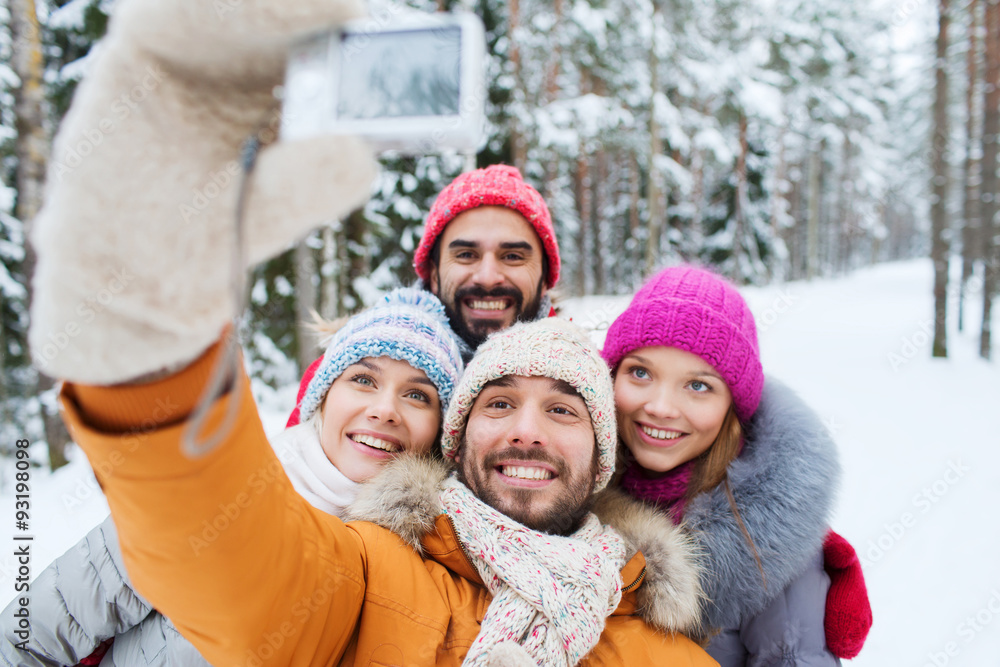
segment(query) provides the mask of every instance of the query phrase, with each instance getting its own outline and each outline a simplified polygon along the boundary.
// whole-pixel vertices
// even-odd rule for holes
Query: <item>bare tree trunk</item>
[[[788,194],[788,213],[796,223],[782,230],[789,254],[788,265],[789,265],[788,280],[794,280],[802,278],[805,274],[805,261],[802,246],[802,233],[805,226],[798,223],[802,219],[803,199],[803,186],[801,175],[807,173],[806,163],[800,161],[795,169],[800,174],[800,178],[790,181],[790,190]]]
[[[640,265],[640,255],[638,239],[638,232],[640,225],[639,207],[640,203],[640,171],[638,157],[633,151],[629,157],[629,195],[630,199],[629,210],[629,237],[633,244],[629,257],[631,270],[627,272],[628,280],[631,284],[636,281],[635,269]]]
[[[692,212],[689,234],[688,255],[682,258],[686,261],[697,261],[699,253],[704,244],[703,235],[703,227],[705,179],[704,157],[700,148],[692,146],[691,164],[692,180],[692,190],[691,194]]]
[[[607,155],[602,141],[598,141],[597,148],[594,157],[594,169],[596,173],[591,179],[591,260],[593,267],[593,292],[597,294],[606,293],[607,284],[605,263],[607,234],[604,232],[607,209],[608,170]],[[592,92],[604,98],[607,94],[607,89],[604,81],[599,77],[594,76],[592,80]]]
[[[365,306],[353,283],[357,278],[370,275],[370,257],[366,241],[367,231],[367,221],[362,210],[357,210],[348,215],[342,226],[343,231],[342,256],[341,267],[342,271],[341,290],[341,308],[339,312],[344,314],[356,312]]]
[[[809,157],[808,208],[806,251],[806,278],[811,280],[819,273],[819,235],[821,167],[821,155],[823,143],[822,141],[812,149]]]
[[[657,161],[663,150],[656,114],[655,99],[659,89],[658,70],[659,63],[656,48],[657,42],[656,38],[659,10],[659,4],[654,2],[649,60],[651,87],[649,131],[650,135],[650,148],[648,166],[649,183],[648,194],[648,228],[646,254],[646,273],[651,274],[658,264],[660,247],[660,237],[663,224],[661,202],[662,191]]]
[[[48,146],[44,113],[45,93],[41,35],[35,0],[9,0],[12,66],[21,83],[14,93],[17,137],[15,141],[17,201],[15,216],[23,222],[28,233],[42,204]],[[40,398],[41,413],[51,468],[55,470],[67,463],[65,449],[71,439],[59,415],[55,402],[42,397],[54,390],[54,380],[39,372],[36,391]],[[36,258],[33,249],[29,243],[26,248],[25,271],[28,276],[33,274]],[[29,287],[29,303],[32,296]]]
[[[521,62],[520,51],[518,46],[516,34],[520,24],[520,0],[509,0],[508,9],[508,32],[510,61],[513,67],[514,93],[515,100],[525,103],[524,88],[522,83]],[[517,118],[512,118],[510,131],[512,159],[514,166],[523,172],[527,159],[527,147],[523,131]]]
[[[563,0],[555,0],[553,6],[555,19],[551,35],[553,46],[552,53],[546,70],[545,93],[545,103],[550,104],[560,98],[560,89],[559,84],[561,57],[561,49],[559,45],[559,35],[561,31],[563,4]],[[557,149],[551,148],[547,152],[547,160],[545,182],[543,183],[545,198],[551,208],[557,187],[556,181],[560,178],[560,157]]]
[[[847,273],[850,269],[850,265],[854,252],[854,244],[858,234],[858,229],[854,217],[854,184],[853,161],[853,145],[850,139],[850,132],[845,130],[842,147],[842,158],[838,204],[840,232],[837,237],[837,261],[838,273]]]
[[[580,260],[577,275],[577,295],[587,295],[587,269],[589,262],[589,232],[592,226],[590,221],[592,205],[591,198],[591,181],[589,160],[581,141],[576,166],[576,196],[577,210],[579,221],[577,243],[577,256]]]
[[[936,45],[935,88],[932,164],[933,179],[931,213],[932,236],[931,257],[934,267],[934,337],[932,351],[932,357],[947,357],[947,345],[946,318],[949,247],[947,236],[947,208],[949,187],[949,166],[947,161],[949,122],[947,110],[948,92],[947,57],[949,20],[949,0],[939,0],[939,28]]]
[[[774,239],[783,239],[783,231],[782,220],[789,204],[788,199],[785,195],[784,186],[786,174],[785,136],[787,128],[783,127],[779,130],[777,158],[774,175],[774,184],[771,195],[771,231]],[[777,265],[780,260],[776,257],[776,253],[772,253],[768,270],[769,278],[779,277],[783,278],[789,274],[789,267],[781,267]]]
[[[312,314],[317,308],[317,277],[315,251],[310,245],[311,235],[299,242],[294,252],[295,300],[297,347],[297,359],[300,375],[316,357],[315,337],[308,325],[312,320]]]
[[[608,158],[602,142],[595,157],[596,177],[593,182],[594,200],[593,230],[592,259],[594,267],[594,292],[598,294],[607,293],[607,268],[605,264],[607,253],[607,244],[608,231],[606,227],[608,222],[607,218],[609,178],[608,169]]]
[[[985,38],[986,68],[983,125],[982,180],[982,213],[984,273],[983,292],[984,296],[983,317],[980,345],[980,356],[986,359],[991,358],[991,320],[992,298],[997,292],[997,276],[1000,269],[1000,243],[997,239],[1000,234],[1000,207],[997,200],[1000,185],[997,173],[998,167],[998,149],[1000,145],[1000,0],[986,0],[985,20],[986,30]]]
[[[740,270],[741,256],[745,251],[749,254],[750,246],[756,242],[748,238],[745,206],[748,200],[747,193],[747,182],[746,163],[748,150],[747,135],[747,121],[745,115],[741,111],[738,122],[739,134],[738,138],[739,146],[735,168],[736,185],[734,209],[734,218],[736,227],[733,248],[733,273],[731,277],[737,284],[742,283],[747,276],[742,275]]]
[[[975,157],[975,144],[979,138],[979,114],[976,102],[979,85],[979,67],[978,0],[970,0],[968,8],[969,17],[967,62],[966,119],[966,139],[964,173],[965,186],[963,208],[962,251],[962,274],[959,288],[958,303],[958,331],[964,331],[965,290],[974,272],[974,263],[981,258],[979,233],[980,223],[979,181],[981,177],[979,161]]]
[[[562,55],[559,40],[554,38],[551,43],[553,44],[546,71],[546,98],[549,103],[559,98],[559,79],[561,68],[561,59]],[[553,4],[554,24],[551,33],[552,37],[557,37],[561,26],[563,10],[563,0],[554,0]]]
[[[342,314],[339,309],[340,295],[338,280],[339,270],[337,258],[338,254],[337,231],[340,226],[339,221],[336,227],[332,225],[324,226],[321,231],[322,241],[322,260],[319,275],[319,312],[324,318],[334,319]]]

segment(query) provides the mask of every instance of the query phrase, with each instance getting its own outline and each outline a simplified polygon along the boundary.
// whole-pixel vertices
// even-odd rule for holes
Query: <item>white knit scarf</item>
[[[494,664],[505,660],[491,658],[515,648],[507,642],[518,644],[536,664],[575,666],[598,642],[608,617],[617,607],[621,598],[621,569],[626,558],[623,538],[611,527],[602,525],[594,514],[589,514],[579,529],[569,537],[545,534],[528,528],[484,503],[452,476],[444,483],[440,499],[454,525],[459,539],[493,597],[482,623],[481,629],[463,664],[468,666]]]

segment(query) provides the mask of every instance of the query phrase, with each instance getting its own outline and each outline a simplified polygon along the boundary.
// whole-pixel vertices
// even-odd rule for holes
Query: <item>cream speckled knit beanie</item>
[[[612,380],[607,366],[582,329],[564,320],[556,318],[548,318],[534,322],[518,324],[493,334],[480,346],[459,383],[446,413],[443,428],[442,451],[449,459],[454,457],[471,408],[485,384],[506,376],[547,377],[567,382],[581,395],[589,411],[599,452],[599,470],[595,491],[603,489],[613,475],[617,437]]]

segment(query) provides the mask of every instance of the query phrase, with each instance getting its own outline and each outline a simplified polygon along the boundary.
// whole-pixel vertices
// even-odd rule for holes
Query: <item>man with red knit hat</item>
[[[529,321],[548,316],[552,307],[547,293],[558,281],[560,266],[559,250],[549,210],[539,192],[525,182],[517,169],[507,165],[495,165],[460,175],[439,194],[427,218],[423,237],[415,253],[414,267],[425,288],[436,295],[444,303],[454,330],[474,350],[492,333],[510,326],[518,321]]]
[[[519,321],[533,321],[554,314],[548,292],[558,281],[560,269],[559,249],[549,210],[539,192],[524,181],[519,171],[513,166],[499,164],[458,175],[437,197],[426,220],[424,233],[415,253],[413,264],[423,288],[435,294],[444,305],[452,330],[469,345],[471,354],[491,333],[506,328]],[[299,403],[322,358],[318,358],[305,370],[295,407],[288,420],[287,428],[299,423]]]

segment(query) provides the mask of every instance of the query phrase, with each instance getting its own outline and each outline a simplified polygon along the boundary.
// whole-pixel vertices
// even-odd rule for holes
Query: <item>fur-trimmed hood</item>
[[[700,581],[701,575],[697,549],[692,540],[665,515],[615,490],[608,490],[598,495],[594,509],[601,521],[614,527],[625,539],[628,559],[641,551],[645,560],[645,573],[635,592],[637,613],[650,625],[666,632],[679,632],[700,637],[700,626],[702,594]],[[388,464],[379,475],[363,485],[355,502],[346,510],[345,521],[369,521],[393,532],[424,556],[423,540],[435,527],[435,519],[444,512],[439,499],[441,484],[454,468],[445,461],[403,456]]]
[[[703,587],[709,601],[704,605],[704,622],[708,628],[733,628],[757,613],[803,571],[822,546],[833,505],[840,473],[835,444],[818,417],[792,390],[772,378],[767,378],[758,410],[747,425],[742,453],[728,468],[730,486],[741,517],[759,555],[766,580],[766,586],[755,559],[730,508],[723,487],[695,497],[685,508],[684,521],[704,551]]]

